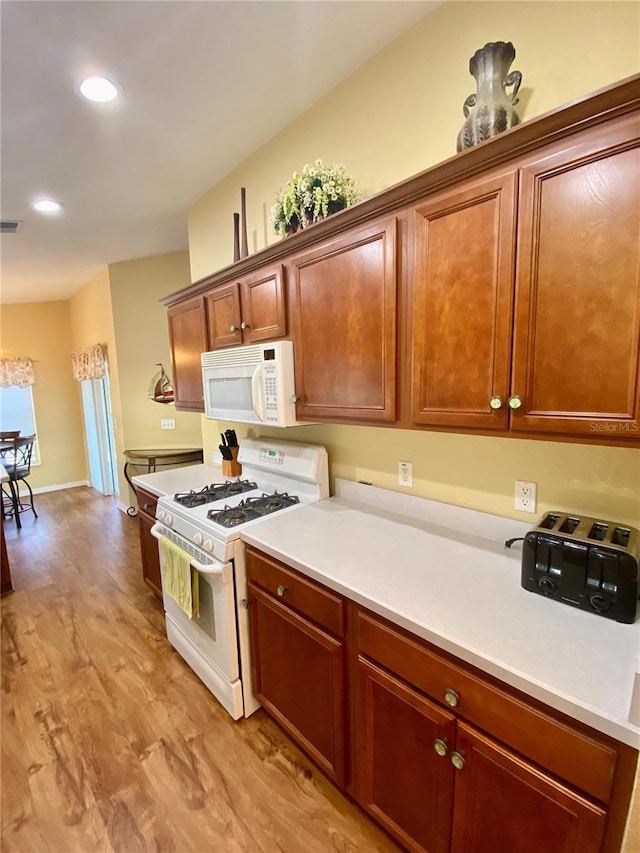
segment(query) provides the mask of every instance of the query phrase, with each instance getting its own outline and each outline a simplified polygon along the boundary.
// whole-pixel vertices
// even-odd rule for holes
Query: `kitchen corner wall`
[[[196,414],[176,411],[175,406],[156,403],[147,397],[150,380],[159,369],[156,363],[162,363],[167,373],[171,376],[171,362],[168,337],[167,312],[159,299],[189,283],[189,256],[186,250],[109,265],[112,314],[116,337],[122,432],[125,443],[122,448],[201,447],[202,443],[201,417]],[[161,430],[160,419],[171,419],[175,421],[175,430]],[[120,495],[123,502],[128,489],[124,476],[120,472]],[[129,493],[129,502],[133,503],[134,495]]]
[[[149,382],[157,370],[156,363],[161,362],[170,374],[170,362],[166,310],[158,300],[189,282],[189,258],[187,250],[112,264],[105,268],[78,291],[70,301],[74,350],[99,342],[107,345],[112,408],[118,465],[120,505],[128,506],[135,502],[123,473],[125,450],[131,448],[160,448],[164,446],[200,447],[202,443],[201,420],[197,415],[177,412],[173,406],[157,404],[147,398]],[[170,418],[176,421],[176,430],[160,430],[160,418]]]
[[[368,196],[454,155],[456,136],[463,121],[462,104],[475,87],[468,70],[469,57],[488,41],[512,40],[517,54],[513,67],[524,74],[518,111],[524,121],[635,73],[640,69],[640,6],[631,2],[596,2],[446,2],[346,80],[206,194],[189,211],[189,235],[192,281],[230,264],[233,255],[232,213],[238,209],[240,186],[247,187],[249,248],[252,253],[275,240],[267,221],[274,195],[296,169],[317,158],[344,163]],[[327,425],[270,432],[288,440],[316,441],[328,447],[333,474],[397,489],[397,460],[414,462],[414,493],[522,519],[533,519],[512,509],[515,479],[538,483],[538,512],[553,507],[608,517],[638,526],[640,522],[640,452],[623,448],[414,431]],[[218,424],[206,421],[202,430],[208,456],[217,443]],[[298,81],[314,71],[298,64],[292,74]]]

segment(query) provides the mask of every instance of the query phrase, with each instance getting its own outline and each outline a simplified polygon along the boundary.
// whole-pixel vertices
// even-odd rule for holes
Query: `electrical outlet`
[[[514,507],[518,510],[529,513],[536,513],[536,483],[521,481],[515,481],[515,496]]]
[[[161,429],[166,430],[171,429],[175,429],[175,419],[161,419],[160,421]]]
[[[413,488],[413,466],[411,462],[398,461],[398,484],[408,488]]]

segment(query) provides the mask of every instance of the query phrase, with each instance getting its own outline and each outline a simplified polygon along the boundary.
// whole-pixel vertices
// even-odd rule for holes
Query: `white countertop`
[[[197,464],[180,467],[163,469],[154,473],[132,476],[132,482],[158,497],[168,494],[192,490],[200,490],[206,485],[226,479],[222,475],[221,468],[211,464]]]
[[[517,542],[510,551],[504,548],[504,539],[523,535],[538,519],[524,523],[348,481],[336,480],[336,496],[280,516],[276,514],[240,534],[244,541],[467,662],[580,721],[638,749],[640,743],[640,622],[622,624],[525,591],[520,584],[521,543]],[[396,514],[386,518],[381,507],[392,506]]]

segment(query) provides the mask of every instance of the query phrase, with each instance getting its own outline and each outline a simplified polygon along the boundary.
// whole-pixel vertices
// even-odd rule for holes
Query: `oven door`
[[[172,645],[222,704],[235,720],[244,714],[239,664],[233,566],[231,562],[222,563],[194,546],[187,540],[157,522],[151,530],[157,539],[164,535],[188,552],[199,583],[199,615],[190,619],[173,598],[164,591],[164,570],[160,548],[160,563],[163,576],[163,601],[168,639]]]

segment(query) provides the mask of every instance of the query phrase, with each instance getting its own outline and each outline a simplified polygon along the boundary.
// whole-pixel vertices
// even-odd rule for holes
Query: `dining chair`
[[[34,435],[21,437],[19,435],[1,440],[0,449],[0,460],[9,478],[8,482],[2,485],[3,499],[3,517],[14,515],[18,529],[22,527],[20,513],[31,510],[36,518],[38,517],[34,504],[33,492],[27,479],[30,474],[33,446],[36,436]],[[28,501],[20,492],[20,483],[24,483],[29,493]],[[5,490],[7,485],[9,489],[9,493]]]

